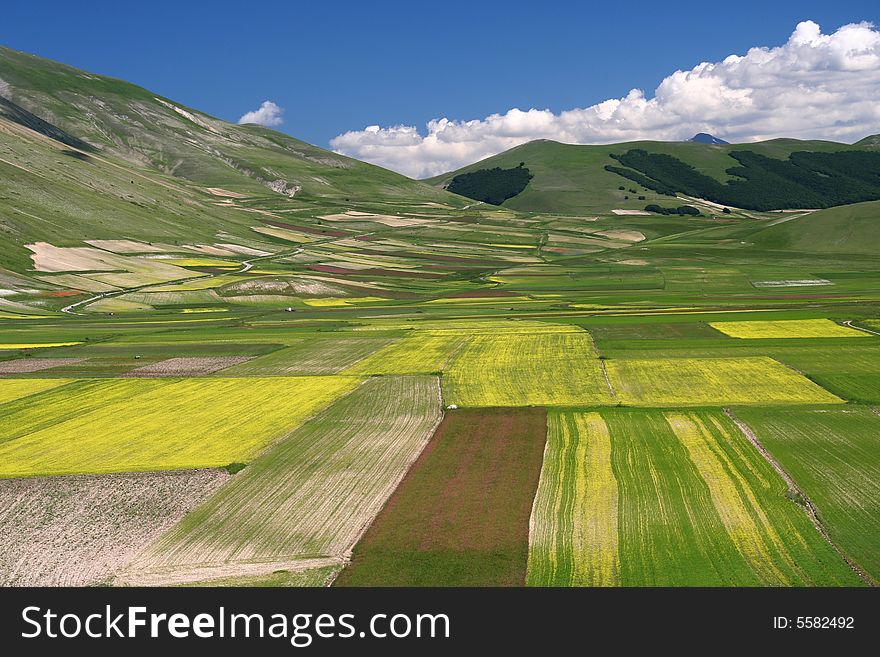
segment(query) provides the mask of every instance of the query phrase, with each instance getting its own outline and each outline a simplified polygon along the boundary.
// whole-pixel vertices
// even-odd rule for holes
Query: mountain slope
[[[118,157],[135,165],[153,167],[165,173],[207,186],[229,187],[237,191],[259,191],[258,185],[269,186],[277,192],[309,198],[349,197],[361,195],[449,200],[446,195],[401,175],[321,149],[283,134],[254,125],[234,125],[178,104],[131,83],[85,72],[69,66],[27,54],[0,47],[0,96],[56,128],[95,147],[100,152]]]
[[[622,165],[612,157],[640,148],[650,154],[669,155],[723,184],[733,179],[727,170],[741,165],[730,152],[748,150],[758,155],[781,160],[796,152],[834,153],[854,150],[871,151],[863,146],[823,141],[803,141],[791,139],[776,139],[746,145],[721,145],[692,142],[665,142],[645,141],[606,145],[570,145],[544,140],[533,141],[463,168],[425,181],[438,186],[445,186],[457,175],[494,167],[511,168],[522,162],[534,176],[523,192],[503,203],[505,207],[524,211],[574,213],[609,211],[614,208],[640,210],[648,203],[670,204],[668,197],[604,168]]]
[[[278,210],[339,209],[340,205],[442,202],[465,205],[461,198],[378,167],[343,157],[257,125],[233,125],[179,105],[126,82],[88,73],[65,65],[0,47],[0,268],[22,273],[32,269],[31,251],[24,245],[45,242],[58,246],[82,246],[84,240],[124,239],[177,244],[214,243],[222,233],[240,238],[242,244],[254,238],[261,211]]]

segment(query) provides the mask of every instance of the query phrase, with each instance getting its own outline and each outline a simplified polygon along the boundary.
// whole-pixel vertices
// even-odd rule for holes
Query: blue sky
[[[487,2],[448,0],[439,3],[393,2],[148,2],[42,2],[5,0],[0,28],[0,43],[96,72],[124,78],[187,105],[231,121],[270,98],[284,108],[284,123],[279,129],[324,147],[338,134],[370,125],[423,127],[431,118],[478,119],[514,108],[543,108],[558,112],[624,96],[633,88],[644,89],[649,96],[665,76],[703,61],[719,61],[733,53],[743,54],[752,46],[783,44],[799,21],[812,18],[826,34],[849,22],[880,20],[877,2],[674,2]]]

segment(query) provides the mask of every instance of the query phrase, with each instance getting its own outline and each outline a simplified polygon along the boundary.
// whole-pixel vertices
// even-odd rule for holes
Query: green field
[[[853,573],[811,526],[807,515],[785,496],[787,486],[721,411],[606,410],[599,412],[560,412],[551,414],[547,453],[533,512],[528,584],[539,586],[612,586],[655,585],[675,586],[836,585],[860,583]]]
[[[738,409],[736,414],[752,428],[761,442],[773,455],[815,505],[820,518],[839,547],[876,582],[880,580],[880,554],[877,549],[876,537],[880,531],[880,424],[880,417],[874,408],[858,407],[836,410],[797,409],[793,410]]]

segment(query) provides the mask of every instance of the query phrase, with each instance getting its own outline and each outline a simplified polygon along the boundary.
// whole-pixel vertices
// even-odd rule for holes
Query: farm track
[[[846,320],[842,323],[845,325],[856,330],[862,331],[876,336],[880,336],[880,332],[874,331],[874,330],[852,324],[852,320]]]
[[[751,428],[744,422],[736,416],[731,408],[723,408],[724,412],[736,425],[742,433],[762,456],[784,480],[791,491],[795,493],[802,502],[802,507],[816,529],[823,538],[859,577],[864,583],[875,588],[879,584],[853,560],[845,552],[832,538],[823,523],[814,504],[806,494],[769,451],[765,448]]]
[[[226,275],[246,273],[253,267],[255,262],[265,262],[280,258],[293,256],[302,251],[302,247],[292,250],[266,256],[262,256],[243,261],[240,269],[230,272],[218,272],[169,281],[166,285],[175,284],[181,284],[198,280],[201,281]],[[87,299],[69,305],[61,309],[61,312],[74,315],[83,315],[84,313],[75,312],[74,309],[101,300],[138,292],[151,287],[156,287],[156,283],[149,284],[101,293]]]

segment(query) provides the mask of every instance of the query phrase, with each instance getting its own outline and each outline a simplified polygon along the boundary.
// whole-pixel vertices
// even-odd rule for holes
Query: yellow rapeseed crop
[[[165,379],[161,380],[118,379],[91,383],[88,392],[55,399],[51,405],[34,404],[28,411],[39,418],[32,430],[0,444],[0,477],[143,471],[222,466],[234,462],[247,462],[272,440],[289,432],[337,398],[355,388],[360,380],[349,377],[315,377]],[[18,419],[0,414],[0,435],[10,433],[29,418]],[[105,398],[107,403],[94,403]]]
[[[788,320],[772,321],[768,320],[724,322],[712,322],[710,326],[734,338],[747,339],[792,338],[849,338],[870,337],[869,334],[844,326],[835,323],[828,319],[815,319],[811,320]]]
[[[841,399],[794,371],[769,357],[746,357],[742,358],[692,358],[633,360],[608,360],[606,364],[609,377],[619,400],[625,404],[637,406],[719,406],[729,404],[802,404],[845,403]]]
[[[440,372],[467,341],[467,337],[448,334],[436,334],[428,332],[418,332],[417,334],[394,343],[376,352],[344,371],[345,374],[359,375],[390,374],[412,374]]]
[[[610,391],[589,334],[581,330],[576,333],[513,333],[501,335],[476,335],[453,361],[444,374],[443,385],[447,403],[463,406],[566,406],[610,404],[612,400]]]
[[[719,439],[735,445],[735,438],[730,433],[731,427],[725,427],[714,417],[710,415],[703,417],[697,413],[666,413],[666,419],[681,443],[687,450],[691,460],[708,487],[715,508],[735,547],[761,578],[764,584],[781,586],[792,585],[783,571],[777,566],[776,559],[782,559],[791,570],[797,568],[787,551],[786,545],[767,516],[759,500],[759,493],[752,489],[749,481],[716,443]]]
[[[358,297],[336,298],[325,298],[305,299],[304,304],[315,307],[341,307],[363,303],[367,303],[388,301],[388,299],[373,296],[371,297]]]
[[[23,398],[43,391],[58,387],[69,382],[69,380],[61,379],[0,379],[0,404]],[[3,437],[3,432],[0,430],[0,441]],[[2,420],[0,420],[0,426],[2,426]]]
[[[0,350],[32,349],[37,348],[47,348],[58,347],[75,346],[83,343],[81,342],[59,342],[55,343],[0,343]]]
[[[551,413],[548,419],[548,439],[539,485],[532,512],[527,584],[534,586],[611,586],[619,583],[618,524],[618,485],[612,467],[612,445],[609,429],[599,412]]]

